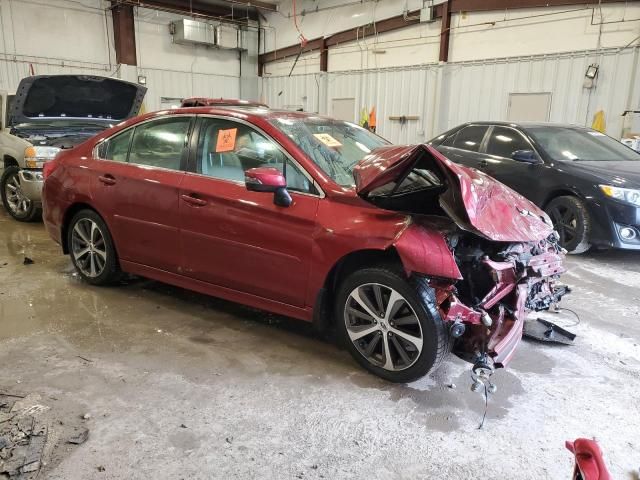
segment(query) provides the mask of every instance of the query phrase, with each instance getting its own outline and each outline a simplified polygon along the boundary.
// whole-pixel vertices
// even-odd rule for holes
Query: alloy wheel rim
[[[93,278],[98,277],[105,269],[107,258],[106,246],[103,234],[98,225],[93,220],[84,218],[75,223],[72,231],[71,246],[73,256],[77,267],[85,276]]]
[[[385,285],[374,283],[359,285],[350,294],[345,305],[344,318],[346,329],[351,341],[361,355],[372,364],[389,371],[397,371],[404,370],[412,366],[420,356],[423,346],[423,333],[418,317],[409,303],[399,292]]]
[[[557,230],[560,237],[560,243],[564,246],[574,241],[577,236],[578,220],[574,211],[569,207],[558,205],[551,210],[550,215],[553,221],[555,229]]]
[[[17,174],[13,174],[8,180],[5,185],[5,194],[10,211],[18,216],[25,216],[28,212],[31,206],[31,200],[24,195],[22,191],[19,179]]]

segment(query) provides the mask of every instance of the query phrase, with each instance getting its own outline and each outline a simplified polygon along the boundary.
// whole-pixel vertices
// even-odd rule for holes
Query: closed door
[[[183,167],[186,163],[186,147],[192,117],[177,116],[172,118],[149,121],[141,124],[105,141],[98,149],[100,160],[93,162],[92,194],[97,207],[104,216],[112,231],[120,259],[137,263],[171,272],[178,272],[181,264],[179,244],[179,188],[185,173]]]
[[[515,152],[525,150],[536,152],[530,142],[517,130],[509,127],[499,126],[494,126],[489,133],[484,149],[486,154],[481,166],[485,172],[505,184],[527,197],[531,198],[532,193],[538,191],[539,173],[541,165],[515,160],[512,157]]]
[[[486,134],[489,128],[487,125],[468,125],[445,139],[438,149],[448,158],[454,162],[473,168],[481,168],[481,163],[485,158],[480,152]]]
[[[319,193],[306,173],[286,155],[279,145],[247,124],[216,118],[202,118],[197,142],[196,173],[186,175],[180,193],[181,237],[184,255],[184,274],[206,282],[296,306],[303,306],[309,273],[313,234],[315,230]],[[285,207],[275,205],[273,194],[247,191],[244,182],[244,170],[261,166],[276,167],[286,175],[288,189],[293,199],[292,205]]]

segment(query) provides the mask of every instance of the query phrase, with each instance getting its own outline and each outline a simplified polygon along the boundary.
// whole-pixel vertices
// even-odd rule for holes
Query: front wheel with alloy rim
[[[435,306],[435,292],[424,278],[409,280],[398,269],[386,267],[360,269],[347,277],[340,286],[337,297],[336,315],[339,333],[344,344],[358,363],[372,373],[389,381],[403,383],[415,380],[425,375],[439,364],[449,351],[449,337],[444,324]]]
[[[560,237],[560,245],[570,253],[577,254],[583,253],[589,250],[591,246],[590,241],[591,221],[589,213],[585,204],[579,198],[572,196],[561,196],[553,199],[547,206],[545,210],[550,217]]]
[[[77,271],[84,280],[93,285],[108,285],[117,282],[120,276],[120,271],[112,238],[108,229],[102,218],[94,210],[82,210],[74,215],[67,230],[67,243],[72,261]]]
[[[19,167],[15,166],[8,166],[4,171],[0,180],[0,186],[2,201],[5,208],[14,219],[25,222],[30,222],[40,217],[41,209],[35,205],[36,204],[26,197],[22,191],[19,174]]]

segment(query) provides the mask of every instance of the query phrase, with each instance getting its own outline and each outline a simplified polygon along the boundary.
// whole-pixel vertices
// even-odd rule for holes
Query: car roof
[[[567,128],[585,130],[589,128],[579,125],[563,123],[526,121],[517,122],[499,121],[475,121],[473,122],[467,122],[459,126],[473,125],[502,126],[507,126],[524,129],[535,127]]]
[[[216,105],[214,106],[188,107],[182,107],[148,113],[142,116],[147,117],[171,114],[207,114],[250,117],[257,117],[268,121],[269,120],[278,118],[301,119],[311,118],[318,119],[337,120],[330,117],[324,116],[309,112],[296,111],[279,109],[272,109],[267,107],[251,106]]]
[[[238,99],[233,99],[218,97],[220,98],[200,97],[192,97],[188,98],[183,98],[182,103],[188,102],[199,103],[204,104],[204,106],[240,106],[249,107],[253,106],[262,107],[267,107],[267,105],[261,102]]]

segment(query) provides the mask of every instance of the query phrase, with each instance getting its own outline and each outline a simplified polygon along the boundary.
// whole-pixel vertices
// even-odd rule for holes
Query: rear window
[[[481,144],[488,127],[480,125],[472,125],[465,127],[459,131],[453,136],[448,138],[443,144],[444,145],[475,152],[479,151]]]

